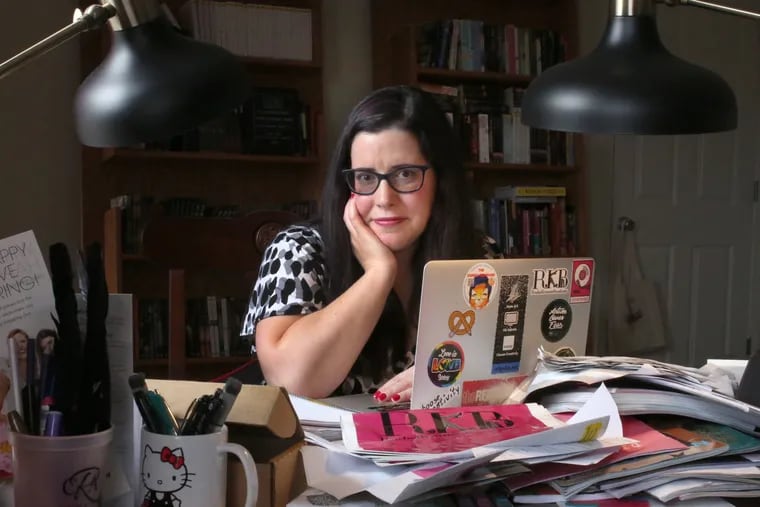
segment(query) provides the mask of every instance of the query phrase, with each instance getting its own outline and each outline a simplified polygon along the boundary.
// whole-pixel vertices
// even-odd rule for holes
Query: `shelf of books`
[[[167,373],[167,276],[140,253],[140,234],[145,223],[155,214],[212,218],[241,216],[257,210],[289,210],[307,219],[314,212],[325,165],[322,44],[322,0],[280,0],[229,2],[210,0],[167,0],[165,14],[178,29],[190,37],[222,46],[239,57],[251,74],[252,89],[248,101],[214,119],[173,137],[115,149],[83,148],[82,201],[83,243],[98,241],[112,246],[112,254],[107,260],[110,292],[128,292],[134,295],[135,362],[149,374],[163,378]],[[188,375],[205,380],[229,370],[250,356],[250,346],[239,339],[240,315],[245,304],[246,290],[229,291],[226,281],[204,280],[203,287],[188,287],[188,298],[214,298],[218,315],[227,314],[227,324],[217,322],[216,341],[200,307],[188,302]],[[82,37],[82,73],[85,77],[104,57],[108,41],[101,34]]]
[[[126,216],[123,209],[112,208],[105,214],[106,230],[104,249],[104,260],[107,284],[112,292],[126,292],[134,295],[134,312],[133,321],[134,343],[133,349],[136,368],[159,378],[167,376],[169,346],[169,317],[167,288],[168,278],[166,270],[140,253],[140,245],[128,237],[138,225],[129,223],[135,218]],[[196,273],[188,275],[188,297],[186,307],[186,366],[189,376],[200,379],[209,379],[231,370],[250,358],[250,341],[238,335],[247,306],[247,292],[250,281],[239,275],[234,279],[219,273]],[[127,254],[124,250],[131,250],[136,253]]]
[[[422,0],[405,12],[406,16],[402,23],[393,17],[393,10],[402,7],[397,0],[383,1],[373,1],[373,38],[387,43],[373,49],[376,86],[403,83],[415,85],[432,94],[444,110],[460,142],[476,195],[476,225],[494,237],[506,255],[533,256],[567,256],[587,254],[586,188],[580,137],[568,133],[531,128],[522,123],[521,106],[526,88],[537,75],[575,53],[575,2],[568,0],[525,2],[510,0],[476,0],[469,2],[465,17],[456,5]],[[523,191],[549,193],[529,196],[519,195]]]

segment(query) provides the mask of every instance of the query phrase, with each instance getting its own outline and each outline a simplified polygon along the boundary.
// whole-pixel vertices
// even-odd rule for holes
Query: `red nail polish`
[[[384,401],[387,397],[387,395],[385,393],[378,391],[376,393],[376,398],[380,401]]]
[[[400,394],[396,393],[398,394],[394,394],[391,398],[392,403],[393,402],[397,402],[401,399]]]

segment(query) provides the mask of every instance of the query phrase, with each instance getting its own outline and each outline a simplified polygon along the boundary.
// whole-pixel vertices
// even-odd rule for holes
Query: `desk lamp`
[[[75,115],[77,132],[82,143],[93,147],[126,146],[142,142],[167,138],[201,123],[243,102],[250,89],[247,73],[236,57],[222,48],[184,37],[163,16],[158,0],[101,0],[101,4],[92,5],[83,12],[77,9],[72,23],[6,61],[0,64],[0,80],[22,65],[85,31],[101,28],[108,22],[113,32],[110,51],[102,63],[80,85],[75,98]]]
[[[716,73],[687,62],[671,54],[660,41],[655,18],[655,0],[610,0],[610,17],[604,36],[595,50],[585,57],[551,67],[539,75],[526,90],[522,105],[522,119],[525,124],[536,128],[574,132],[626,134],[690,134],[716,132],[735,129],[737,125],[737,108],[735,96],[728,84]],[[736,15],[760,19],[760,14],[700,0],[659,0],[669,6],[684,5],[701,7]]]

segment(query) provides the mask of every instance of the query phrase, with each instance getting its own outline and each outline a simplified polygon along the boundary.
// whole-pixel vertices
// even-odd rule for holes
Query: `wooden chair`
[[[149,260],[168,270],[168,307],[169,311],[168,334],[168,379],[188,379],[186,336],[186,302],[190,294],[201,295],[221,294],[246,297],[257,275],[264,250],[282,228],[299,220],[298,215],[282,211],[256,211],[244,216],[235,218],[203,218],[155,216],[147,223],[142,235],[142,253]],[[244,368],[235,368],[236,375],[242,375],[248,383],[254,383],[260,371],[254,357],[247,361],[241,358]]]

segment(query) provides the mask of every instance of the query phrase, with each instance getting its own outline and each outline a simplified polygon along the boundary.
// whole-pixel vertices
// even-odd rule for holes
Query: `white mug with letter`
[[[258,481],[254,462],[249,452],[241,445],[228,442],[228,429],[224,425],[219,432],[206,434],[175,436],[159,434],[150,432],[143,427],[140,463],[140,475],[142,500],[141,507],[177,506],[194,507],[222,506],[226,504],[227,458],[226,454],[231,453],[237,456],[241,462],[245,473],[247,490],[245,507],[254,507],[258,496]]]

